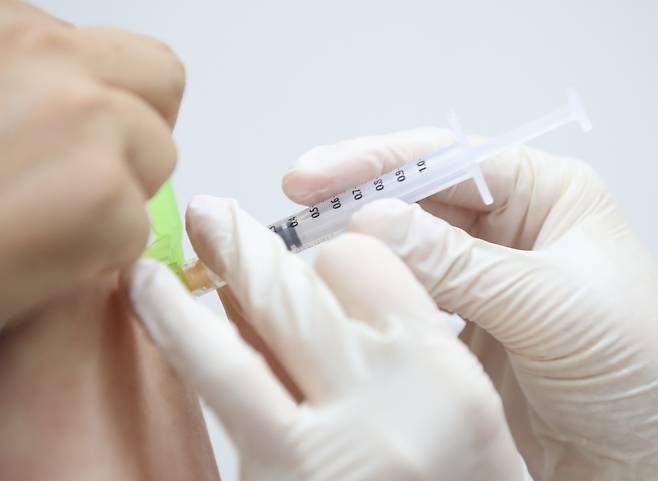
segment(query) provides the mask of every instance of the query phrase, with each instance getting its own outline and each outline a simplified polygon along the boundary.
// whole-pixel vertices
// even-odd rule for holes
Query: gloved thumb
[[[527,341],[528,323],[533,316],[526,314],[539,308],[542,299],[533,298],[534,287],[540,280],[537,274],[541,269],[542,260],[537,252],[517,250],[491,243],[471,236],[467,233],[428,213],[416,204],[410,205],[395,199],[387,199],[368,204],[354,215],[349,226],[349,230],[374,236],[383,241],[406,262],[420,282],[424,285],[439,307],[476,323],[488,331],[509,349],[522,349]]]

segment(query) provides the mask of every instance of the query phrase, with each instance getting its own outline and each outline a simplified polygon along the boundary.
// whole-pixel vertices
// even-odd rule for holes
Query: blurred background
[[[197,192],[232,197],[265,224],[298,209],[280,193],[280,179],[292,162],[309,147],[352,137],[428,125],[445,126],[445,112],[454,107],[467,132],[490,136],[504,131],[564,103],[566,86],[577,87],[593,121],[594,130],[585,135],[574,125],[546,135],[531,145],[584,159],[594,166],[622,205],[629,220],[654,253],[658,256],[658,219],[653,210],[658,168],[657,142],[658,114],[658,28],[658,2],[651,0],[621,2],[616,0],[544,1],[513,0],[405,1],[349,0],[318,1],[212,0],[35,0],[36,4],[76,24],[115,26],[156,36],[170,44],[187,66],[187,89],[175,134],[180,157],[174,180],[181,210]],[[237,461],[232,447],[217,422],[209,415],[209,426],[223,481],[237,481]],[[221,312],[220,304],[212,294],[202,301]]]

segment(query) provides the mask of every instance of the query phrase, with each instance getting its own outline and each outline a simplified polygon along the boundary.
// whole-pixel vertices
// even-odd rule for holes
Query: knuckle
[[[172,174],[177,161],[177,149],[168,126],[146,104],[122,92],[102,88],[92,85],[77,87],[56,87],[51,89],[45,102],[49,117],[65,118],[79,129],[82,136],[81,142],[91,142],[99,148],[121,149],[125,139],[120,138],[135,124],[135,119],[141,119],[140,132],[148,131],[150,144],[142,145],[135,151],[140,152],[145,149],[151,152],[157,152],[157,156],[153,155],[155,162],[149,162],[149,168],[142,173],[142,186],[149,195],[155,194],[159,187]],[[107,175],[107,180],[104,184],[108,189],[114,184],[118,159],[113,160],[102,158],[90,166],[85,166]],[[107,136],[98,136],[103,132],[107,132]]]
[[[75,49],[75,44],[74,39],[69,29],[60,25],[46,26],[42,24],[35,25],[33,24],[24,23],[14,26],[12,36],[15,40],[18,48],[22,53],[39,54],[45,54],[66,52]]]
[[[154,37],[147,37],[154,47],[162,52],[167,55],[173,57],[177,57],[174,51],[170,45],[164,41]]]
[[[90,204],[97,215],[101,216],[101,218],[106,217],[121,203],[127,187],[131,181],[130,176],[123,164],[119,156],[102,156],[90,161],[86,162],[84,169],[87,171],[85,176],[94,188]]]
[[[149,233],[149,221],[144,206],[144,202],[135,186],[130,173],[119,157],[108,156],[93,162],[88,162],[87,177],[94,190],[89,202],[89,216],[97,222],[102,222],[107,236],[106,245],[110,263],[114,265],[121,265],[138,258],[141,254],[146,244]]]
[[[149,193],[150,196],[155,194],[160,187],[172,174],[177,163],[178,153],[175,142],[171,136],[167,136],[163,142],[163,154],[159,161],[155,175],[155,184]]]
[[[59,116],[73,117],[85,122],[94,118],[111,116],[117,110],[116,100],[109,94],[98,87],[80,82],[73,82],[63,86],[61,82],[52,86],[46,96],[45,101],[45,106]]]
[[[186,83],[186,71],[183,62],[175,55],[171,55],[171,76],[170,78],[172,94],[173,97],[179,100],[181,99],[185,89]]]
[[[166,62],[167,77],[166,78],[169,92],[168,93],[176,102],[180,101],[184,91],[186,83],[186,72],[185,67],[182,61],[169,45],[159,40],[154,39],[155,45],[164,55]]]
[[[588,199],[593,203],[596,199],[600,199],[602,195],[606,197],[608,192],[605,184],[591,164],[580,159],[573,158],[562,159],[564,163],[564,169],[566,177],[568,178],[572,187],[586,194]]]

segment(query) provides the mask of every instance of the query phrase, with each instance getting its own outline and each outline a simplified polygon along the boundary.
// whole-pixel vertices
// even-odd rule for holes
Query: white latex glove
[[[626,223],[621,212],[591,168],[579,161],[559,158],[532,149],[521,148],[485,162],[483,169],[496,202],[485,207],[471,181],[422,201],[423,208],[391,200],[372,203],[354,215],[350,229],[380,238],[405,261],[441,308],[461,315],[487,331],[503,346],[479,329],[471,338],[471,344],[502,395],[512,432],[535,480],[656,480],[658,471],[658,267]],[[452,134],[447,130],[424,128],[382,136],[368,137],[313,149],[303,156],[284,180],[284,189],[291,199],[308,205],[452,143]]]
[[[506,425],[499,398],[477,360],[449,330],[446,319],[403,263],[378,241],[355,233],[332,241],[321,249],[314,270],[286,250],[280,239],[240,210],[233,201],[205,197],[195,200],[188,211],[188,229],[194,245],[203,262],[227,281],[249,318],[307,397],[304,405],[297,405],[268,369],[262,358],[241,339],[227,319],[219,319],[194,300],[166,268],[150,260],[139,261],[133,272],[129,293],[134,306],[153,338],[184,378],[193,384],[217,414],[241,453],[241,479],[284,481],[378,480],[507,481],[530,479]]]

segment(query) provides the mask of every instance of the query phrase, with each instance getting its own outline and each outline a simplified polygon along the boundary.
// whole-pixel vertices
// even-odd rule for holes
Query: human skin
[[[0,476],[1,480],[63,479],[70,480],[219,479],[196,396],[180,382],[124,309],[117,292],[119,272],[142,254],[150,226],[144,205],[173,170],[177,153],[171,136],[185,84],[184,68],[172,50],[158,40],[114,29],[78,28],[20,1],[0,0],[0,252]]]
[[[113,29],[76,28],[22,2],[2,0],[0,4],[0,219],[4,220],[0,242],[0,325],[43,303],[72,291],[100,275],[125,267],[141,255],[148,237],[149,222],[144,205],[170,175],[176,162],[176,150],[171,133],[174,126],[185,83],[185,74],[181,62],[167,46],[154,39]]]
[[[218,480],[219,476],[196,395],[184,385],[150,342],[141,328],[127,313],[117,287],[117,275],[107,275],[74,292],[40,307],[0,332],[0,471],[3,480],[81,479],[88,480]]]

